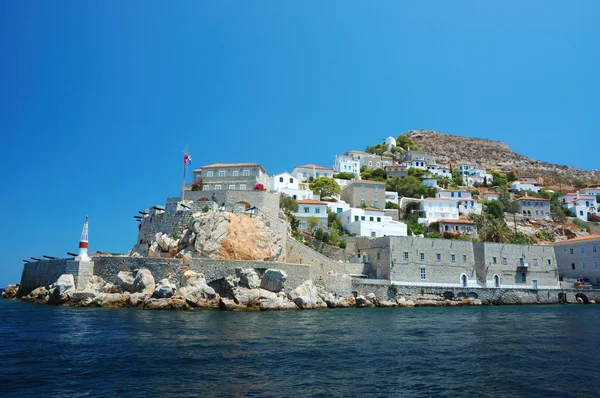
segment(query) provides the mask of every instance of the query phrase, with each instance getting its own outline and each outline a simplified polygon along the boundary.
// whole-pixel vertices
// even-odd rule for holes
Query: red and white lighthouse
[[[88,216],[86,216],[86,218],[79,243],[79,253],[77,257],[76,256],[76,260],[81,261],[90,261],[90,257],[88,255]]]

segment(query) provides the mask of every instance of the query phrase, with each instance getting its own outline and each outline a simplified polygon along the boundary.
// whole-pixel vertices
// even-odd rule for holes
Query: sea
[[[506,306],[423,308],[338,309],[284,312],[160,311],[128,309],[58,307],[0,300],[0,397],[246,397],[600,397],[600,305]]]

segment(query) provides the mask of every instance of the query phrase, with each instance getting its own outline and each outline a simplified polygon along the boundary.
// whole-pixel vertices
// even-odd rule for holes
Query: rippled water
[[[252,313],[152,311],[117,309],[53,307],[0,300],[0,395],[5,396],[197,396],[344,396],[463,397],[554,396],[600,397],[600,305],[560,306],[362,309]]]

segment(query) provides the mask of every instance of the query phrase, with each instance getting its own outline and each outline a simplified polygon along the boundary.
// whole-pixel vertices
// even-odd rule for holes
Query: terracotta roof
[[[555,244],[570,243],[578,241],[591,240],[596,239],[600,239],[600,235],[596,234],[592,234],[594,235],[590,235],[582,236],[564,241],[555,243]]]
[[[312,164],[309,164],[301,166],[296,166],[296,168],[308,168],[312,169],[312,168],[316,169],[327,170],[334,170],[331,168],[326,168],[318,165]]]
[[[549,199],[540,198],[528,196],[526,196],[516,199],[516,201],[527,200],[532,200],[545,201],[549,201]]]
[[[306,199],[302,200],[298,200],[297,203],[300,204],[306,204],[323,205],[327,205],[327,202],[325,202],[309,199]]]
[[[197,171],[208,168],[217,168],[236,167],[250,167],[259,166],[263,167],[258,163],[235,163],[231,164],[221,163],[218,163],[214,164],[203,166],[198,169],[193,171]]]
[[[438,221],[440,222],[447,223],[466,224],[470,224],[475,225],[476,223],[472,221],[467,220],[455,219],[442,219]]]
[[[434,200],[451,201],[458,201],[458,198],[452,198],[454,199],[448,198],[426,198],[422,200]]]
[[[369,211],[383,211],[379,209],[374,207],[367,207],[365,208],[364,209],[364,210]]]

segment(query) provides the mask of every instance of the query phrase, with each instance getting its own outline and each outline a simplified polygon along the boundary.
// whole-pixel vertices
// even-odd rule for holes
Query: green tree
[[[325,197],[330,197],[337,194],[341,194],[341,189],[337,183],[332,179],[325,177],[319,177],[309,184],[309,188],[316,194],[319,194],[321,199]]]
[[[489,201],[482,201],[483,206],[483,210],[484,214],[492,218],[500,219],[504,219],[504,206],[501,201],[497,200],[493,200]]]
[[[508,181],[507,177],[503,174],[495,170],[490,170],[490,174],[491,174],[493,178],[492,182],[491,182],[493,186],[504,187],[508,186]]]
[[[483,241],[501,243],[508,242],[509,238],[511,234],[509,229],[503,219],[499,219],[488,217],[483,217],[481,220],[481,225],[478,225],[478,232],[479,236]]]
[[[464,184],[463,179],[460,173],[457,168],[453,168],[451,171],[452,177],[451,181],[450,186],[455,189]]]
[[[385,207],[385,209],[397,209],[399,208],[398,204],[397,204],[393,202],[387,201]]]
[[[397,147],[401,148],[405,151],[409,150],[413,150],[417,151],[421,149],[415,144],[415,143],[412,139],[405,134],[400,134],[396,139],[396,143]]]
[[[387,147],[382,143],[377,144],[372,146],[367,146],[366,151],[368,153],[379,155],[382,155],[387,149]]]
[[[294,213],[298,211],[298,204],[295,199],[287,195],[282,193],[280,196],[279,205],[279,207],[285,211],[288,211]]]
[[[354,174],[349,172],[342,172],[335,175],[335,178],[339,179],[348,180],[354,180],[355,178]]]
[[[317,217],[313,216],[309,216],[307,219],[307,228],[310,233],[314,233],[313,232],[319,224],[319,220]]]

